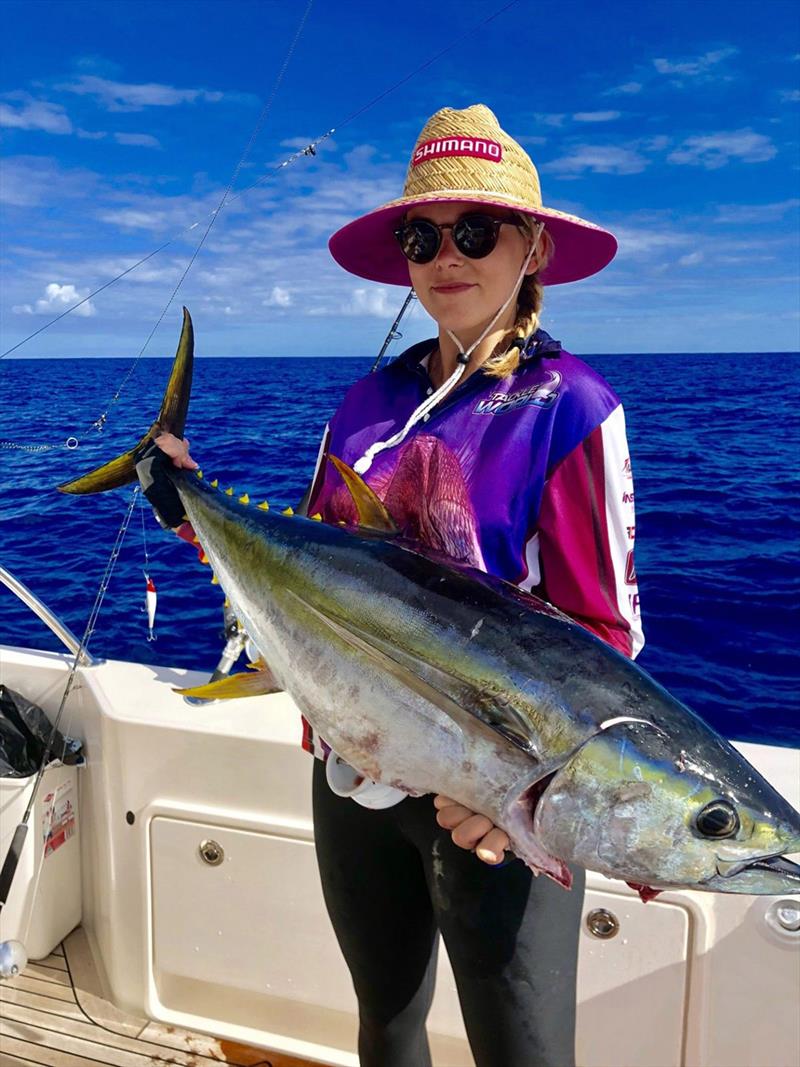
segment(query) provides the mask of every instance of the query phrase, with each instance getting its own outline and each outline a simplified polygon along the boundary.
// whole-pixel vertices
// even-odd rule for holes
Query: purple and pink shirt
[[[621,402],[603,377],[539,329],[528,341],[515,372],[500,380],[479,369],[458,386],[397,445],[378,453],[364,479],[379,496],[405,536],[448,556],[498,576],[551,603],[626,655],[634,658],[644,644],[633,555],[635,534],[634,491]],[[324,459],[330,453],[352,466],[372,444],[396,434],[433,389],[426,366],[437,342],[430,340],[413,346],[389,365],[353,384],[325,431],[307,510],[329,522],[358,522],[353,500],[334,467]],[[303,748],[323,758],[328,749],[304,722]]]

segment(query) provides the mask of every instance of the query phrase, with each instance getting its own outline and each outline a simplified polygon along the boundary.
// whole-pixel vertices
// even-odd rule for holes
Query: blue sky
[[[519,2],[350,122],[346,119],[504,5],[502,0],[408,0],[401,8],[379,3],[315,0],[258,138],[235,182],[235,191],[250,186],[305,143],[338,126],[312,159],[304,157],[226,207],[146,353],[159,356],[174,351],[181,302],[192,310],[200,355],[370,355],[376,352],[405,294],[401,289],[361,281],[340,271],[327,252],[327,238],[338,225],[400,194],[411,147],[424,120],[439,107],[485,102],[526,147],[540,170],[545,203],[600,223],[618,234],[621,252],[608,268],[593,279],[548,290],[543,325],[574,352],[769,351],[800,349],[798,209],[800,202],[800,6],[790,0],[625,2]],[[202,229],[184,230],[216,207],[270,95],[306,6],[304,0],[136,0],[3,0],[0,70],[3,253],[0,311],[3,350],[170,238],[181,237],[148,262],[19,350],[21,356],[130,356],[139,352],[184,270]],[[430,334],[430,324],[418,307],[403,332],[409,341]]]

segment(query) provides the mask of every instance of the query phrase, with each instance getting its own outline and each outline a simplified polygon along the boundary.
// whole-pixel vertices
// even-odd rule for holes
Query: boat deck
[[[179,1067],[211,1067],[226,1063],[235,1067],[320,1067],[308,1061],[152,1022],[122,1013],[103,998],[85,965],[90,957],[81,929],[76,931],[46,959],[29,963],[23,974],[13,979],[0,980],[0,1066],[7,1067],[145,1067],[175,1065]]]

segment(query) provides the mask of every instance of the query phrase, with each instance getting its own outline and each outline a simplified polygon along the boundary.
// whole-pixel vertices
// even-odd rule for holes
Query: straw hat
[[[543,206],[538,173],[527,153],[500,126],[492,110],[478,103],[463,110],[444,108],[433,115],[422,130],[412,154],[402,197],[386,204],[344,226],[332,236],[328,245],[335,260],[350,273],[378,282],[410,286],[408,263],[393,234],[410,206],[452,201],[471,201],[480,205],[509,208],[542,221],[556,246],[554,254],[539,279],[545,286],[586,278],[605,267],[616,253],[617,241],[611,233],[583,219]]]

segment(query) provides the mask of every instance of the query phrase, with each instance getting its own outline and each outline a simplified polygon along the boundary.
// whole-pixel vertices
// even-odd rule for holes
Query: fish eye
[[[707,804],[697,815],[695,819],[695,826],[701,835],[708,838],[727,838],[735,835],[739,829],[740,823],[737,811],[731,803],[722,799],[716,799]]]

